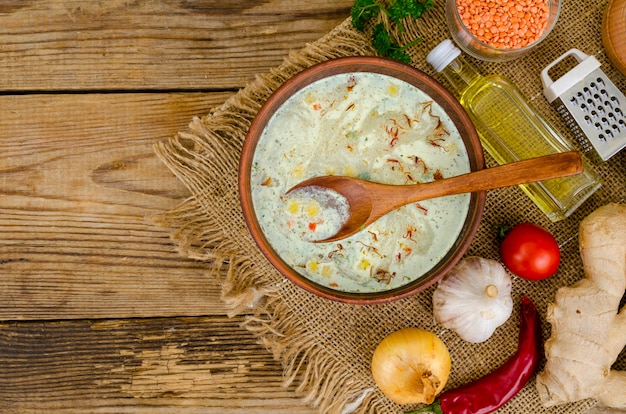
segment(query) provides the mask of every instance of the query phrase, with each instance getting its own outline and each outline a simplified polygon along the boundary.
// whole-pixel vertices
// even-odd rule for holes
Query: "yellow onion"
[[[450,374],[451,362],[449,352],[445,344],[433,333],[417,328],[405,328],[391,334],[382,340],[374,352],[372,363],[372,372],[374,380],[382,392],[393,401],[399,404],[409,404],[422,403],[431,404],[444,387]]]

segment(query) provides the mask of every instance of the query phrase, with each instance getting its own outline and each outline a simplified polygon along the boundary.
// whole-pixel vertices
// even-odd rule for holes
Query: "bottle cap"
[[[426,59],[429,64],[438,72],[440,72],[461,54],[460,48],[459,50],[450,39],[446,39],[437,46],[427,55]]]

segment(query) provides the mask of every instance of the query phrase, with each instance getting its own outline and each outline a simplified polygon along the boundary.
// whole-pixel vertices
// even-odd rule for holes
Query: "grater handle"
[[[542,70],[541,74],[541,78],[544,89],[550,87],[554,82],[550,77],[548,73],[550,69],[569,56],[574,56],[579,63],[588,58],[589,56],[584,53],[576,48],[573,48],[568,51],[559,57]]]
[[[549,102],[553,102],[558,97],[565,92],[580,80],[600,66],[600,62],[594,57],[586,54],[577,49],[573,48],[559,57],[542,70],[541,75],[541,79],[545,96]],[[578,61],[578,65],[563,76],[555,81],[552,80],[548,74],[549,70],[568,56],[572,56]]]

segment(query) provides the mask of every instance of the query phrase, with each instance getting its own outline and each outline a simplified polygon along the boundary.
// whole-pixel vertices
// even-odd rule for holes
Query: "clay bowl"
[[[337,75],[360,76],[379,74],[405,82],[424,93],[442,109],[460,135],[460,145],[465,147],[469,169],[475,171],[484,168],[483,150],[475,128],[468,116],[455,97],[440,84],[428,75],[410,66],[391,60],[373,57],[346,57],[320,63],[301,72],[286,82],[270,96],[253,120],[243,146],[240,161],[238,181],[242,212],[252,237],[263,254],[279,272],[296,285],[318,296],[340,302],[354,304],[370,304],[386,302],[403,298],[423,290],[432,285],[447,273],[461,258],[468,248],[479,225],[483,213],[485,192],[472,193],[469,198],[467,213],[460,215],[457,226],[458,236],[451,239],[449,250],[440,252],[441,258],[418,278],[405,282],[398,281],[392,288],[374,289],[346,289],[328,285],[303,275],[278,254],[259,221],[253,195],[255,154],[263,154],[257,147],[269,123],[277,116],[277,112],[295,95],[304,88],[316,88],[320,81]],[[284,127],[298,131],[299,125],[280,124]],[[289,175],[289,171],[274,173],[279,178]]]

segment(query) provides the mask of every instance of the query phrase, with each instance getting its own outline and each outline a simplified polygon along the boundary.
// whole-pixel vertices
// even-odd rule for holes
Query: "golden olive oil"
[[[460,51],[451,45],[444,42],[429,54],[428,60],[453,86],[461,104],[468,112],[476,128],[484,147],[499,165],[535,157],[574,150],[568,141],[529,104],[517,87],[505,77],[498,75],[482,76],[460,56]],[[583,173],[577,175],[522,185],[519,186],[552,221],[558,221],[567,217],[600,186],[598,176],[585,160],[585,168]]]

